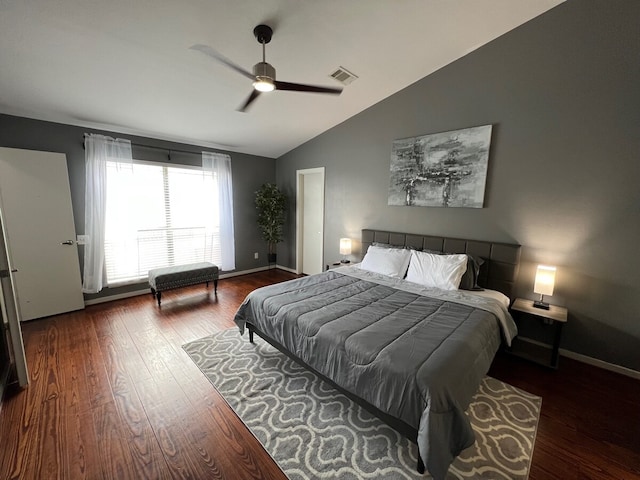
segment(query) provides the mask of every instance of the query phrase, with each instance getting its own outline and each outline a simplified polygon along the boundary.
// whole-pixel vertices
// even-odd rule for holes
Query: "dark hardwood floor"
[[[220,280],[217,298],[202,286],[167,292],[160,310],[150,295],[91,306],[82,311],[24,323],[23,333],[31,381],[28,389],[9,391],[0,412],[0,479],[140,479],[144,478],[243,479],[285,479],[283,474],[180,347],[185,343],[233,326],[233,314],[247,293],[260,286],[293,278],[291,274],[275,269],[266,272]],[[499,354],[489,374],[544,398],[530,479],[640,479],[640,382],[562,357],[559,371],[552,371]]]

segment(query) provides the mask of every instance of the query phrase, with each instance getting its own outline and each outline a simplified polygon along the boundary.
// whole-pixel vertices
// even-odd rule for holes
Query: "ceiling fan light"
[[[270,78],[266,77],[257,77],[256,81],[253,83],[253,87],[258,91],[263,92],[270,92],[274,90],[275,86],[273,82]]]

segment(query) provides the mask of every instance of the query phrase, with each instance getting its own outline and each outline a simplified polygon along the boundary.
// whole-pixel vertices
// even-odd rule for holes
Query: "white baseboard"
[[[225,274],[221,274],[218,278],[225,278],[244,275],[248,274],[262,271],[266,271],[274,268],[277,269],[286,271],[290,273],[297,274],[296,270],[276,264],[275,267],[268,266],[247,270],[237,272],[233,272]]]
[[[233,272],[225,273],[219,275],[219,279],[229,278],[258,272],[267,270],[271,267],[265,266],[267,267],[262,267],[246,270]]]
[[[286,271],[293,274],[297,274],[297,271],[294,269],[287,267],[285,267],[281,265],[276,265],[276,268]]]
[[[144,290],[139,290],[117,294],[100,297],[95,298],[84,301],[85,306],[87,306],[104,303],[108,302],[141,295],[152,295],[148,288]]]
[[[640,372],[626,367],[614,364],[585,355],[568,350],[560,348],[559,353],[560,355],[597,367],[636,379],[640,379]],[[551,345],[528,338],[518,336],[517,338],[521,341],[544,347],[551,349]]]

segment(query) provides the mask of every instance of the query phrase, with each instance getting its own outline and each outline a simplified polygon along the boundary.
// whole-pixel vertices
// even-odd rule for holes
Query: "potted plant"
[[[276,245],[283,240],[282,228],[284,223],[284,217],[286,205],[286,195],[280,191],[276,185],[267,183],[262,185],[260,189],[255,192],[255,203],[258,214],[258,224],[261,230],[262,236],[268,245],[268,263],[276,263]]]

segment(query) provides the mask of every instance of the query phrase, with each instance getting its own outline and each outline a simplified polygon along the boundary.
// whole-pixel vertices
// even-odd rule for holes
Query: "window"
[[[219,265],[221,261],[220,236],[220,222],[217,174],[201,168],[141,162],[134,162],[131,166],[107,160],[105,243],[105,260],[107,284],[111,285],[139,281],[146,278],[149,269],[180,264],[208,261]]]

